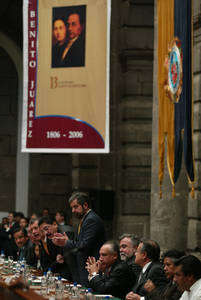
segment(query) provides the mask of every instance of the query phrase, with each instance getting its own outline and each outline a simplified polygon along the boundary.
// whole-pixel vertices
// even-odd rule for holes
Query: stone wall
[[[6,52],[6,51],[0,48],[0,191],[0,211],[5,212],[11,211],[15,209],[15,197],[16,165],[16,152],[17,118],[17,102],[18,88],[17,73],[14,65],[12,61]]]
[[[51,214],[54,214],[56,210],[64,210],[68,215],[67,199],[72,191],[72,166],[71,155],[51,154],[30,154],[29,183],[29,214],[34,212],[40,214],[44,207],[48,207]]]
[[[150,191],[151,187],[151,155],[152,115],[152,98],[153,76],[153,35],[154,31],[153,27],[154,19],[154,1],[119,1],[119,14],[120,26],[118,35],[119,41],[119,47],[115,49],[119,55],[120,70],[118,75],[120,84],[116,83],[119,95],[117,105],[118,110],[117,121],[118,128],[116,132],[118,136],[117,163],[117,178],[116,191],[117,195],[116,199],[118,203],[115,216],[114,225],[114,231],[116,236],[124,232],[131,232],[141,236],[149,236]]]

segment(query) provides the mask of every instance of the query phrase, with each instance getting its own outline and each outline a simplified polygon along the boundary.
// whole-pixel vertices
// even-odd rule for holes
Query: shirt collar
[[[197,280],[190,288],[190,292],[191,292],[197,289],[201,284],[201,279]]]
[[[144,274],[148,268],[149,266],[152,262],[151,261],[149,262],[143,267],[142,272]]]

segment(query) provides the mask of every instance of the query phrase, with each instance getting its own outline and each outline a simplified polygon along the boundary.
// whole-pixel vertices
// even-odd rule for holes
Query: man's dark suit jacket
[[[54,263],[55,263],[57,254],[60,254],[62,250],[60,247],[54,245],[52,241],[48,238],[47,239],[46,244],[47,242],[47,247],[49,254],[46,251],[42,243],[43,242],[40,242],[39,247],[40,261],[43,271],[47,271],[49,267],[50,269]],[[38,259],[35,254],[35,245],[33,244],[28,250],[28,252],[26,258],[28,264],[34,267],[38,266],[37,265],[37,261]]]
[[[17,247],[13,239],[9,238],[9,232],[7,232],[3,229],[1,230],[0,231],[0,250],[3,250],[6,257],[11,256],[15,257],[14,258],[15,260],[17,253]]]
[[[146,300],[147,299],[151,299],[151,297],[148,292],[144,289],[144,285],[147,281],[149,279],[154,283],[159,294],[163,292],[168,282],[163,269],[160,263],[156,262],[151,262],[147,269],[141,277],[139,281],[135,284],[132,290],[133,290],[133,292],[141,296],[144,296]]]
[[[176,284],[172,281],[170,281],[167,285],[163,293],[161,293],[155,289],[150,293],[150,299],[153,300],[179,300],[182,294],[181,290],[180,292]]]
[[[102,274],[104,275],[97,275],[90,280],[90,286],[93,290],[96,293],[105,294],[109,294],[119,298],[125,298],[126,294],[130,291],[134,283],[134,279],[132,275],[131,271],[127,263],[125,262],[121,262],[117,261],[112,265],[111,270],[108,275]]]
[[[128,265],[132,274],[133,278],[133,285],[136,284],[139,277],[140,273],[142,269],[139,265],[135,264],[135,256],[133,256],[129,258],[126,261],[126,262]]]
[[[82,33],[72,45],[68,51],[62,63],[62,66],[65,67],[81,67],[85,66],[85,37]]]
[[[95,257],[97,259],[99,256],[99,251],[101,247],[105,241],[105,233],[103,221],[101,219],[93,210],[90,210],[85,216],[82,222],[80,232],[74,240],[68,240],[65,246],[65,250],[67,250],[68,254],[68,260],[72,275],[74,281],[81,283],[83,285],[88,286],[88,273],[86,269],[86,262],[88,257],[91,256]],[[64,255],[65,257],[65,252]]]
[[[22,248],[18,248],[18,250],[16,254],[16,256],[14,256],[14,260],[20,260],[24,259],[26,260],[28,255],[29,249],[29,242],[28,240]]]

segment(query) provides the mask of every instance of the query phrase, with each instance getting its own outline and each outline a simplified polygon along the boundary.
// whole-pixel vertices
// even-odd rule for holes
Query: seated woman
[[[164,269],[166,276],[169,281],[162,295],[161,294],[159,295],[155,290],[155,283],[149,280],[147,281],[144,287],[146,290],[150,292],[150,299],[153,300],[162,300],[160,299],[167,300],[179,300],[182,294],[182,291],[179,291],[177,286],[173,280],[174,276],[175,266],[174,264],[177,259],[185,255],[185,253],[181,251],[175,250],[177,249],[173,249],[168,251],[163,255],[162,261],[163,260]]]

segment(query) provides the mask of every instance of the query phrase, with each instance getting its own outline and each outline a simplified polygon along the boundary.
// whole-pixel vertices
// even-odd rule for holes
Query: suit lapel
[[[138,292],[136,291],[143,286],[144,286],[145,282],[147,281],[149,272],[152,266],[152,262],[148,267],[144,273],[140,273],[141,277],[135,285],[133,289],[134,292]]]
[[[79,235],[82,230],[82,228],[87,218],[91,212],[91,208],[83,217],[80,221],[79,225],[78,226],[78,237]]]

